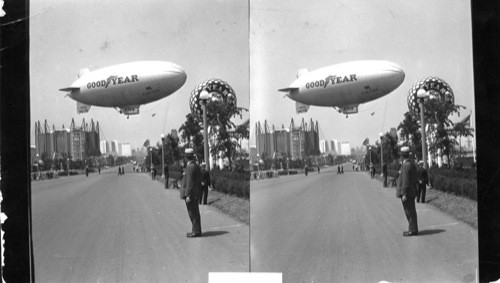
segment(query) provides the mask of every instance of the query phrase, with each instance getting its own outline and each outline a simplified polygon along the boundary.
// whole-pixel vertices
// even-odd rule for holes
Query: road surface
[[[179,197],[178,190],[171,189],[165,190],[162,183],[155,181],[146,173],[132,173],[132,165],[126,167],[126,175],[117,176],[117,169],[104,170],[99,174],[82,175],[32,182],[33,241],[35,258],[35,278],[37,282],[207,282],[209,272],[249,272],[249,226],[239,222],[210,206],[200,206],[202,227],[204,236],[200,238],[186,238],[186,233],[190,232],[191,226],[185,204]]]
[[[343,175],[336,175],[336,167],[324,170],[320,174],[313,172],[306,177],[302,174],[276,178],[251,181],[251,270],[258,272],[283,272],[283,282],[378,282],[382,281],[397,282],[474,282],[478,265],[477,230],[439,211],[429,204],[416,203],[420,236],[403,237],[401,233],[409,228],[400,199],[396,198],[395,188],[382,188],[382,183],[370,177],[367,172],[352,172],[352,165],[345,165]]]

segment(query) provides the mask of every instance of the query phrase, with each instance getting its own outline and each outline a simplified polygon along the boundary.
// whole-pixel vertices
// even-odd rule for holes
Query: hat
[[[193,156],[194,154],[194,150],[191,148],[186,148],[185,151],[184,155],[187,156]]]

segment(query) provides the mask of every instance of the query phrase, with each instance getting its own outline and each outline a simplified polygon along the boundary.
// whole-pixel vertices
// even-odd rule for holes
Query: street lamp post
[[[384,165],[383,156],[383,133],[381,133],[379,134],[381,141],[381,172],[383,175],[383,163]]]
[[[163,134],[161,134],[162,150],[162,168],[161,166],[162,174],[162,179],[166,178],[165,177],[164,162],[164,143],[165,135]]]
[[[370,165],[372,162],[371,150],[371,146],[369,146],[368,149],[369,149],[370,159]]]
[[[150,157],[151,167],[150,165],[151,171],[153,171],[154,166],[153,168],[152,155],[152,147],[149,148],[150,153]]]
[[[206,165],[207,171],[210,171],[209,148],[208,143],[208,134],[207,115],[207,111],[206,107],[209,99],[210,99],[210,93],[205,90],[203,90],[200,94],[201,103],[203,112],[203,117],[204,147],[204,157]]]
[[[424,109],[424,103],[425,99],[429,96],[428,92],[422,88],[417,91],[417,96],[419,100],[420,108],[421,127],[422,145],[422,158],[424,165],[424,169],[428,169],[427,159],[427,155],[426,134],[425,128]]]

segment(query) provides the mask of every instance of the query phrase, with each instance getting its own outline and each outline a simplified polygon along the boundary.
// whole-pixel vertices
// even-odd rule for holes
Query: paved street
[[[117,176],[117,169],[104,170],[101,174],[94,173],[87,178],[83,175],[64,177],[57,179],[32,182],[32,201],[35,272],[37,282],[207,282],[209,272],[249,272],[249,226],[241,223],[209,206],[200,206],[203,237],[190,239],[185,236],[191,227],[185,204],[179,197],[179,191],[171,189],[165,190],[162,183],[151,180],[151,176],[144,173],[132,173],[132,166],[126,166],[126,175]]]
[[[251,181],[251,270],[258,272],[283,272],[283,282],[377,282],[385,280],[391,282],[473,282],[478,264],[477,230],[439,211],[429,204],[416,203],[420,235],[415,237],[403,237],[402,232],[408,228],[400,199],[396,198],[394,188],[382,188],[382,184],[364,172],[352,172],[352,165],[345,165],[345,175],[336,175],[336,168],[311,173],[306,178],[303,174],[255,181]]]

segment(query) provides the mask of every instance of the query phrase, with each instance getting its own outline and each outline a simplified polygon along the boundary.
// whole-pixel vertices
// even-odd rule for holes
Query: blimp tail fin
[[[308,110],[310,106],[310,105],[305,104],[298,102],[296,102],[296,110],[297,114],[306,113]]]
[[[79,90],[81,88],[77,87],[69,87],[60,89],[58,90],[65,92],[70,92],[75,90]]]
[[[84,113],[88,113],[90,109],[91,105],[88,105],[77,101],[77,113],[79,114]]]
[[[278,91],[283,92],[289,93],[295,91],[299,89],[299,88],[290,87],[288,88],[279,89]]]
[[[297,78],[299,78],[304,75],[308,73],[308,70],[305,68],[301,68],[303,69],[299,69],[297,72]]]

